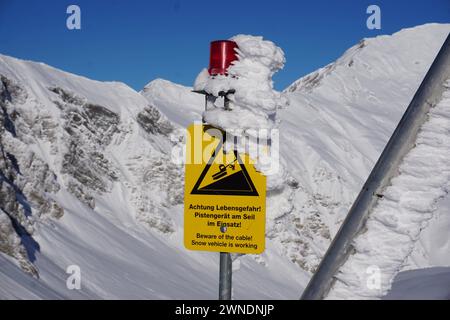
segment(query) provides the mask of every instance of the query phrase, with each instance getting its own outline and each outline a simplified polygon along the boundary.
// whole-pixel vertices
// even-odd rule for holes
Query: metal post
[[[219,283],[219,300],[231,300],[232,286],[232,261],[230,253],[220,252],[220,260]]]
[[[443,45],[394,132],[359,194],[316,271],[303,293],[301,300],[324,299],[335,282],[335,276],[339,269],[346,261],[352,250],[352,241],[360,232],[372,208],[383,195],[384,188],[390,183],[391,178],[398,174],[398,168],[404,157],[414,146],[417,135],[421,126],[426,120],[428,111],[440,100],[445,89],[444,82],[450,78],[450,34]]]
[[[231,300],[232,286],[232,263],[231,254],[224,252],[220,252],[219,278],[219,300]],[[214,96],[203,91],[197,93],[205,94],[205,112],[213,105],[217,98]],[[224,106],[226,110],[228,107],[229,102],[225,95]],[[201,122],[205,123],[204,118]],[[222,232],[226,232],[223,229]],[[222,137],[225,138],[225,136]]]

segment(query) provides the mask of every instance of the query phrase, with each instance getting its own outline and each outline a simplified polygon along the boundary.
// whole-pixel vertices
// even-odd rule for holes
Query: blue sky
[[[160,1],[138,0],[42,0],[38,1],[20,0],[0,0],[0,53],[31,60],[40,61],[64,70],[99,80],[111,80],[122,81],[139,90],[152,79],[162,78],[186,85],[191,85],[199,71],[208,64],[210,40],[227,38],[240,33],[258,35],[273,41],[285,51],[287,62],[285,68],[275,76],[275,88],[282,89],[300,77],[335,60],[348,48],[363,38],[392,33],[404,28],[430,22],[450,22],[450,0],[432,0],[420,1],[392,0],[386,1],[338,0],[290,1],[285,0],[259,1],[170,0]],[[67,30],[66,25],[66,9],[72,3],[81,7],[81,30]],[[381,7],[381,30],[369,30],[366,26],[366,9],[371,3]]]

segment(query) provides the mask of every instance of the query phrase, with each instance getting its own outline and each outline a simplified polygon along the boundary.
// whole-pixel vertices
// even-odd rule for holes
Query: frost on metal
[[[450,190],[450,129],[450,82],[447,82],[448,90],[444,94],[442,100],[429,112],[427,122],[422,126],[417,138],[415,147],[407,154],[399,168],[399,175],[391,180],[391,185],[383,192],[383,196],[372,211],[365,227],[366,231],[355,239],[353,245],[355,251],[341,268],[336,277],[337,281],[327,298],[334,299],[361,299],[378,298],[384,296],[390,289],[395,275],[405,267],[408,258],[414,249],[415,243],[419,240],[421,231],[425,228],[437,210],[440,200],[447,196]],[[380,282],[377,288],[372,287],[367,285],[369,275],[367,271],[370,266],[378,266],[380,275]]]

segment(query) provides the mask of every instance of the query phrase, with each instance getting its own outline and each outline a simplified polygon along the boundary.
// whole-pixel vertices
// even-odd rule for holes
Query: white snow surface
[[[157,106],[164,106],[164,113],[174,123],[182,127],[186,127],[190,124],[196,122],[201,122],[202,119],[200,114],[204,107],[205,102],[203,95],[197,94],[192,92],[193,88],[179,85],[163,79],[155,79],[145,86],[141,93],[149,102],[151,104]]]
[[[37,245],[32,247],[33,262],[39,273],[39,280],[21,271],[16,261],[0,253],[0,298],[15,299],[56,299],[63,298],[84,299],[216,299],[218,294],[218,277],[219,255],[215,253],[188,251],[183,247],[183,212],[182,204],[183,168],[170,163],[170,152],[173,144],[171,135],[145,132],[137,123],[137,115],[152,104],[165,100],[156,93],[159,89],[170,102],[166,105],[169,109],[176,102],[179,109],[186,110],[187,103],[201,109],[203,100],[196,94],[188,95],[188,89],[159,80],[145,90],[154,92],[149,100],[122,83],[94,81],[58,70],[46,65],[0,55],[0,74],[26,89],[26,97],[16,104],[6,106],[30,118],[32,125],[41,126],[40,117],[43,113],[51,123],[56,124],[53,142],[33,134],[27,136],[20,127],[16,137],[6,130],[2,136],[3,143],[16,153],[22,172],[26,166],[25,155],[31,154],[45,162],[55,174],[61,189],[56,193],[46,194],[64,209],[64,215],[59,219],[31,215],[33,230],[32,238]],[[65,150],[64,142],[70,137],[61,127],[68,121],[64,117],[64,108],[54,103],[61,98],[48,88],[61,88],[81,101],[100,105],[120,115],[119,131],[111,135],[111,143],[102,151],[108,161],[108,168],[115,171],[118,179],[109,183],[106,192],[86,190],[95,200],[94,209],[82,202],[66,189],[73,178],[64,173],[61,167]],[[243,256],[234,261],[234,298],[239,299],[280,299],[297,298],[308,275],[292,262],[284,257],[277,243],[268,243],[262,264],[260,256]],[[81,268],[81,290],[68,290],[66,286],[67,269],[72,264]],[[81,148],[88,148],[93,141],[79,141]],[[67,103],[72,110],[81,110],[83,106]],[[182,113],[178,119],[181,123],[182,116],[188,117],[189,113]],[[33,127],[31,132],[42,129]]]
[[[47,86],[60,86],[87,100],[107,107],[121,115],[121,125],[126,133],[115,136],[107,152],[119,174],[119,178],[106,193],[92,193],[96,201],[95,209],[91,209],[64,189],[64,175],[59,174],[60,155],[50,152],[47,142],[34,139],[28,147],[45,160],[57,174],[63,188],[52,197],[64,207],[65,213],[61,219],[43,218],[36,223],[34,237],[40,247],[34,263],[39,270],[40,278],[36,279],[22,272],[14,260],[0,253],[0,298],[60,298],[215,299],[217,295],[218,254],[188,251],[182,245],[182,204],[167,200],[167,195],[182,191],[182,168],[163,165],[169,160],[170,149],[177,137],[143,133],[136,123],[136,115],[149,105],[157,108],[177,127],[185,127],[194,120],[201,120],[204,107],[203,97],[182,86],[160,79],[152,81],[139,94],[122,83],[102,83],[66,73],[44,65],[0,56],[0,72],[25,84],[30,97],[21,109],[46,111],[59,120],[59,110],[53,105],[54,94],[48,92]],[[279,111],[281,152],[286,170],[285,187],[267,195],[267,250],[262,255],[238,257],[233,264],[233,298],[264,299],[297,299],[322,256],[450,30],[450,24],[429,24],[399,31],[395,35],[365,39],[350,49],[335,62],[298,80],[284,91],[291,105]],[[450,265],[450,240],[448,236],[450,203],[444,194],[446,171],[427,181],[430,185],[429,194],[411,182],[404,191],[408,173],[412,182],[422,179],[411,171],[420,168],[425,159],[422,154],[411,155],[402,175],[395,179],[400,185],[392,187],[391,201],[370,225],[384,230],[359,246],[363,255],[365,246],[377,244],[386,248],[383,235],[396,241],[387,253],[379,251],[371,259],[392,261],[393,265],[379,264],[393,275],[398,271]],[[437,146],[447,144],[444,149],[448,151],[448,135],[436,128],[427,128],[421,138],[423,152],[442,152]],[[67,290],[65,269],[72,264],[80,265],[82,273],[82,291]],[[446,298],[444,290],[433,291],[431,284],[449,278],[445,272],[436,272],[424,278],[420,285],[430,284],[428,291],[433,298]],[[408,297],[409,285],[403,285],[403,271],[394,283],[392,292],[396,298]],[[285,61],[277,58],[273,64],[262,61],[266,78]],[[423,195],[422,212],[411,210],[413,192]],[[434,120],[441,125],[447,125],[448,110],[434,113]],[[282,102],[261,106],[269,113]],[[445,160],[435,157],[427,160],[442,166]],[[361,295],[340,296],[344,298],[361,298],[364,288],[357,287]],[[163,232],[154,226],[169,226],[172,232]],[[266,52],[260,47],[259,51],[278,56],[277,49]],[[394,217],[386,210],[400,210]],[[242,51],[246,44],[238,43]]]
[[[380,154],[441,46],[450,31],[450,25],[429,24],[403,30],[391,36],[382,36],[364,40],[348,50],[336,61],[300,79],[286,89],[290,106],[277,112],[280,118],[281,153],[286,162],[287,169],[298,184],[298,190],[282,205],[291,207],[288,214],[269,208],[268,236],[283,244],[284,253],[308,271],[314,270]],[[392,248],[393,259],[403,262],[393,264],[389,274],[383,276],[390,278],[401,270],[450,265],[450,240],[448,236],[450,218],[448,201],[440,201],[435,204],[437,208],[433,215],[423,214],[417,223],[399,216],[398,227],[406,229],[413,226],[411,233],[415,235],[405,240],[403,248]],[[422,198],[424,206],[443,196],[449,176],[438,175],[440,185],[434,189],[429,199]],[[390,252],[380,251],[373,254],[381,260],[392,258]],[[383,244],[384,239],[382,234],[373,238],[371,245]],[[281,200],[273,207],[281,207]],[[355,299],[363,296],[348,295]],[[385,290],[377,293],[378,298]],[[376,298],[372,295],[365,298]]]
[[[448,82],[448,89],[443,95],[442,99],[429,113],[427,122],[422,126],[414,148],[407,154],[399,168],[399,175],[391,180],[391,185],[383,192],[383,196],[371,212],[365,227],[366,231],[355,239],[353,244],[355,251],[341,268],[336,276],[337,280],[328,296],[331,299],[351,299],[374,298],[380,297],[386,294],[390,288],[394,277],[404,266],[406,260],[414,249],[415,242],[419,239],[421,230],[426,226],[437,210],[440,200],[447,196],[450,190],[450,82]],[[366,285],[373,277],[371,271],[375,266],[380,276],[380,285]]]
[[[432,267],[434,268],[415,269],[417,270],[404,271],[398,274],[395,279],[391,291],[382,299],[389,300],[400,300],[404,299],[409,300],[450,300],[450,267]]]

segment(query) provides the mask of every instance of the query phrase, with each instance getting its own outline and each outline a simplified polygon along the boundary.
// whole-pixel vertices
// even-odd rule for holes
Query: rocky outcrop
[[[111,111],[106,107],[87,102],[87,99],[81,97],[64,89],[57,87],[53,87],[48,89],[58,95],[53,102],[56,104],[61,111],[61,117],[63,121],[62,127],[64,128],[63,138],[65,150],[62,163],[61,173],[67,175],[67,186],[69,191],[81,201],[93,208],[95,207],[95,201],[87,190],[92,190],[100,192],[106,192],[110,190],[112,182],[118,178],[114,168],[104,153],[104,149],[110,144],[114,134],[119,132],[118,126],[120,122],[119,115]]]
[[[0,251],[16,258],[22,268],[26,271],[36,276],[38,275],[37,269],[33,266],[34,254],[39,248],[38,244],[32,239],[36,220],[43,215],[59,218],[63,215],[64,211],[49,195],[58,191],[60,187],[54,173],[50,168],[41,158],[28,148],[21,138],[34,133],[39,136],[36,131],[39,124],[44,131],[51,130],[45,121],[34,123],[30,126],[29,119],[22,117],[21,105],[25,103],[28,96],[26,90],[18,84],[4,76],[0,76],[1,83],[0,88],[0,180]]]
[[[38,277],[38,271],[33,264],[36,252],[40,250],[39,244],[33,238],[37,224],[44,219],[58,219],[63,216],[65,203],[59,202],[58,195],[61,190],[69,193],[92,210],[97,211],[96,200],[112,192],[115,184],[120,184],[127,196],[124,206],[130,208],[127,212],[148,228],[163,234],[169,234],[176,231],[170,208],[182,203],[183,195],[180,191],[183,181],[182,168],[173,164],[164,150],[171,143],[168,136],[174,132],[174,127],[160,111],[149,104],[138,94],[120,85],[114,88],[120,90],[119,101],[125,95],[123,109],[108,105],[117,101],[109,100],[110,92],[101,92],[91,95],[56,84],[38,83],[41,88],[7,74],[0,76],[0,251],[14,258],[24,270]],[[141,106],[134,106],[126,96],[131,95]],[[76,80],[74,87],[86,87]]]
[[[147,132],[153,134],[159,133],[166,135],[170,134],[174,129],[171,123],[161,114],[159,110],[154,107],[149,105],[149,106],[139,113],[137,117],[137,121],[142,128]]]

